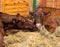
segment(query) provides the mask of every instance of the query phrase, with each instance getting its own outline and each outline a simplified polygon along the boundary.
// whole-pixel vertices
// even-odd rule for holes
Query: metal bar
[[[33,10],[37,9],[36,8],[36,0],[33,0]]]

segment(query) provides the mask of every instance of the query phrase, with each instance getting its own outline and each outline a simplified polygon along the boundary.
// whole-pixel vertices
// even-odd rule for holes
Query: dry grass
[[[8,33],[9,35],[4,37],[4,41],[6,45],[6,47],[60,47],[60,37],[53,36],[56,38],[52,39],[47,37],[48,36],[41,35],[38,31],[32,32],[31,32],[27,30],[23,31],[25,30],[18,30],[20,31],[16,30],[15,31],[13,30],[11,31],[7,31],[7,35]],[[44,29],[43,30],[44,32]],[[27,31],[28,31],[28,32],[27,33]],[[45,31],[45,33],[46,33],[46,32]],[[54,34],[55,36],[55,33]],[[51,35],[51,34],[50,33],[50,35]]]

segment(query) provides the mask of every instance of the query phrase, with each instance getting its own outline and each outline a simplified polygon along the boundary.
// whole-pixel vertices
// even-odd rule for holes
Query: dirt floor
[[[39,31],[31,32],[27,30],[19,30],[19,31],[18,30],[9,30],[9,31],[7,31],[7,34],[9,35],[4,37],[4,41],[6,45],[6,47],[60,47],[60,37],[59,37],[59,34],[60,33],[59,30],[60,28],[58,28],[56,31],[58,31],[54,33],[54,36],[53,37],[50,37],[46,35],[45,37],[44,34],[41,35]],[[46,33],[44,29],[42,31],[44,31]],[[52,35],[51,33],[50,35]],[[59,33],[58,33],[59,32]]]

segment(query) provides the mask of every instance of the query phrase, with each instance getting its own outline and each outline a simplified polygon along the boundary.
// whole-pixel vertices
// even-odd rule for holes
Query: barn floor
[[[6,32],[8,33],[6,34],[10,34],[9,35],[4,37],[4,41],[6,45],[6,47],[60,47],[60,37],[53,36],[55,37],[55,39],[51,38],[48,38],[46,35],[45,37],[38,32],[39,31],[31,32],[27,30],[18,30],[20,31],[17,30],[13,31],[15,30],[10,30]],[[43,31],[44,31],[44,30],[43,29]]]

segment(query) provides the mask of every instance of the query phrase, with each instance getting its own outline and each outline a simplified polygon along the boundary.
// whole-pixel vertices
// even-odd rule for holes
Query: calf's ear
[[[51,15],[51,12],[44,12],[43,11],[44,15],[48,16]]]
[[[17,15],[20,15],[18,12]]]
[[[33,16],[34,12],[29,12],[30,15]]]
[[[18,12],[16,15],[17,17],[20,16],[21,16]]]

